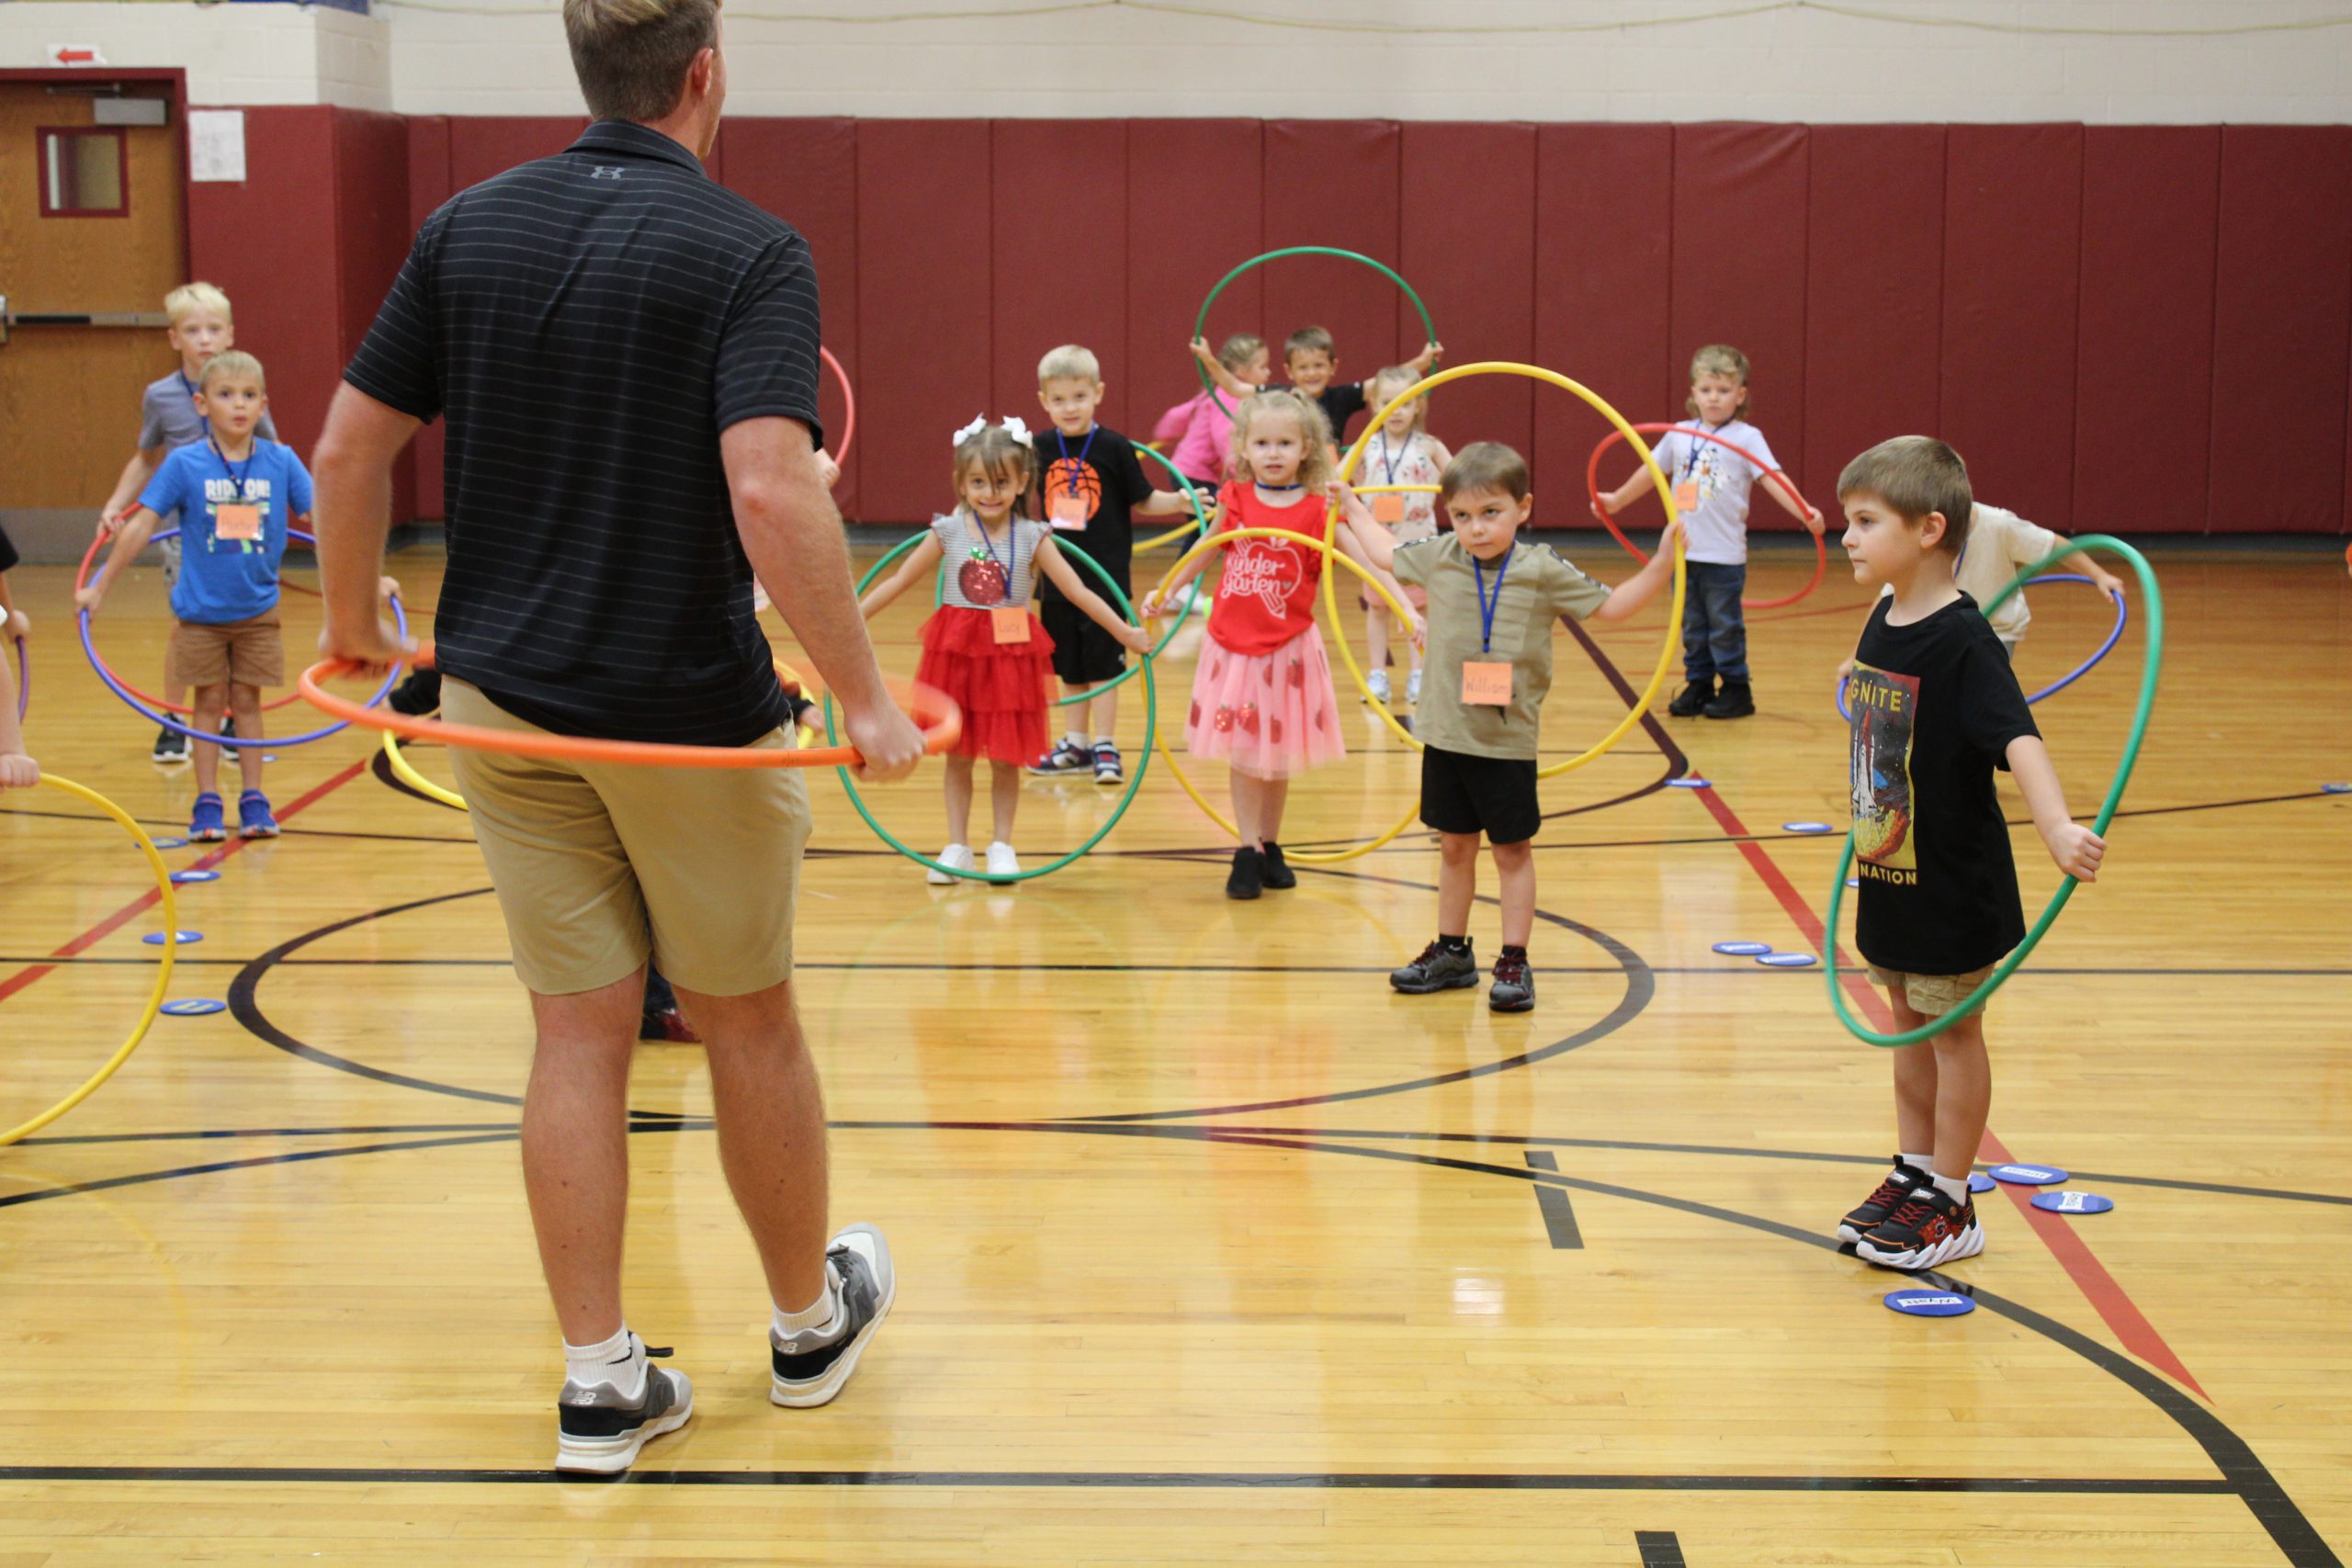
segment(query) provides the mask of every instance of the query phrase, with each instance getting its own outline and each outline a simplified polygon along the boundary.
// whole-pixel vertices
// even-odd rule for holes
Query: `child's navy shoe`
[[[246,790],[240,796],[241,837],[247,839],[270,838],[279,836],[280,829],[266,795],[260,790]]]
[[[220,794],[207,792],[198,795],[193,804],[187,836],[191,841],[212,842],[223,840],[227,836],[224,819],[224,804]]]

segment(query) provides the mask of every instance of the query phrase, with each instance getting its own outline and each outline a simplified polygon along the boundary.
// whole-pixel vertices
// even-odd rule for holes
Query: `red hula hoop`
[[[1674,423],[1634,423],[1633,429],[1644,434],[1678,433],[1727,448],[1762,471],[1765,479],[1802,508],[1808,504],[1782,470],[1766,466],[1736,443]],[[1649,557],[1623,532],[1602,502],[1599,476],[1600,459],[1611,446],[1624,440],[1623,433],[1612,430],[1594,448],[1588,465],[1588,488],[1593,510],[1612,536],[1638,560],[1646,563]],[[1812,578],[1796,592],[1772,600],[1741,599],[1744,609],[1779,608],[1797,602],[1817,588],[1826,575],[1826,526],[1823,534],[1815,535],[1816,562]]]
[[[820,344],[819,353],[824,364],[831,372],[842,395],[845,410],[843,425],[836,450],[831,455],[836,465],[844,464],[856,429],[856,401],[845,371],[836,357]]]
[[[90,646],[93,659],[125,691],[157,711],[193,716],[192,706],[166,703],[140,690],[122,678],[96,651],[94,637]],[[86,586],[93,563],[99,547],[119,536],[100,535],[94,537],[80,564],[74,582],[75,592]],[[263,713],[277,711],[302,700],[299,690],[262,705]]]

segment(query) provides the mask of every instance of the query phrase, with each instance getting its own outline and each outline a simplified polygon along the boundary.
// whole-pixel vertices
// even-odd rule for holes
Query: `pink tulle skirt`
[[[1028,616],[1029,642],[997,644],[989,612],[944,604],[923,624],[917,681],[938,689],[956,703],[963,714],[963,729],[953,754],[1018,765],[1035,763],[1048,749],[1048,709],[1053,699],[1052,639],[1034,613]]]
[[[1186,728],[1186,748],[1193,756],[1222,760],[1238,771],[1260,778],[1286,779],[1343,758],[1345,751],[1329,665],[1318,629],[1313,626],[1266,656],[1234,653],[1209,637],[1203,640]]]

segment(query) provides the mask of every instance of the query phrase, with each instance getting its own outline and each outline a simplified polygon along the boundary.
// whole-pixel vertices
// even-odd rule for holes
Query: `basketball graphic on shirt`
[[[1913,876],[1873,875],[1873,869],[1917,874],[1916,846],[1910,836],[1913,816],[1912,786],[1908,767],[1920,687],[1919,678],[1892,673],[1857,663],[1849,686],[1848,700],[1852,716],[1850,772],[1855,847],[1862,878],[1909,884]]]
[[[1009,577],[1003,563],[993,559],[969,558],[961,565],[957,577],[958,590],[967,602],[977,606],[987,607],[1003,604],[1009,596]]]
[[[1072,497],[1083,501],[1084,506],[1083,521],[1091,521],[1099,509],[1102,493],[1101,477],[1091,465],[1074,458],[1066,457],[1056,460],[1047,469],[1041,492],[1046,502],[1049,515],[1053,514],[1057,502],[1066,507]]]

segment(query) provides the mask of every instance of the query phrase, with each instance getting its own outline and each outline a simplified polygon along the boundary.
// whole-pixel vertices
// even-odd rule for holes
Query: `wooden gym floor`
[[[161,1021],[139,1055],[85,1107],[0,1160],[0,1566],[199,1561],[979,1562],[2324,1564],[2352,1541],[2352,944],[2346,938],[2352,779],[2352,594],[2333,556],[2162,556],[2171,653],[2155,725],[2108,863],[1990,1015],[1998,1070],[1992,1155],[2061,1165],[2118,1207],[2075,1221],[1988,1196],[1989,1251],[1953,1270],[1980,1309],[1951,1321],[1903,1318],[1879,1303],[1901,1280],[1838,1254],[1825,1238],[1890,1149],[1887,1061],[1832,1021],[1819,970],[1777,971],[1711,951],[1731,938],[1815,952],[1838,844],[1781,825],[1844,818],[1844,733],[1828,692],[1862,607],[1849,581],[1754,619],[1758,718],[1647,723],[1607,759],[1546,784],[1533,1014],[1491,1017],[1475,992],[1403,998],[1383,978],[1432,933],[1435,852],[1417,835],[1249,906],[1222,897],[1225,843],[1154,764],[1132,813],[1091,859],[1017,890],[936,889],[871,838],[824,773],[801,913],[802,1009],[830,1091],[836,1216],[885,1226],[903,1276],[897,1314],[838,1404],[790,1414],[765,1402],[763,1290],[718,1176],[698,1053],[648,1045],[637,1064],[630,1319],[696,1379],[699,1413],[619,1488],[552,1479],[550,1404],[560,1375],[518,1184],[513,1130],[529,1038],[495,908],[461,817],[388,785],[356,735],[286,751],[268,782],[288,831],[277,843],[167,855],[223,874],[185,891],[179,997],[225,998],[226,1013]],[[153,959],[143,869],[117,829],[45,791],[0,801],[0,1126],[70,1090],[134,1021]],[[190,775],[146,761],[151,732],[102,690],[75,649],[61,568],[15,578],[38,626],[31,742],[43,766],[107,792],[160,834],[185,828]],[[1412,800],[1415,764],[1343,691],[1355,754],[1297,788],[1287,842],[1347,841],[1386,827]],[[1563,631],[1546,739],[1559,757],[1602,733],[1656,660],[1662,612],[1587,641]],[[2124,731],[2141,646],[2137,626],[2109,662],[2039,710],[2079,816],[2092,813]],[[2020,670],[2047,680],[2095,648],[2109,616],[2086,589],[2041,589]],[[1109,807],[1091,783],[1029,783],[1017,842],[1031,864],[1078,841]],[[160,661],[164,598],[152,570],[116,597],[102,645],[142,685]],[[941,841],[936,772],[879,795],[882,819],[926,851]],[[890,668],[911,669],[918,605],[879,627]],[[2030,909],[2055,874],[2025,828],[2015,836]],[[309,648],[317,604],[292,595],[288,647]],[[1802,581],[1795,556],[1770,555],[1759,592]],[[1182,715],[1192,661],[1172,657],[1163,708]],[[438,560],[394,563],[429,605]],[[1119,716],[1135,765],[1142,711]]]

